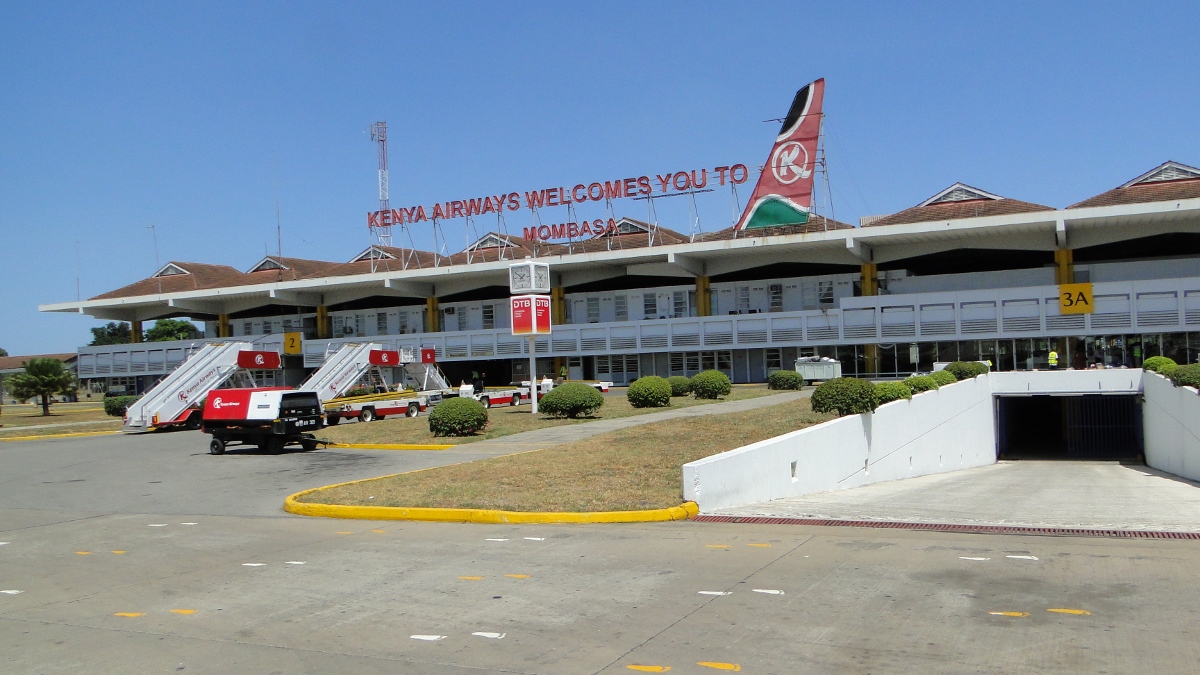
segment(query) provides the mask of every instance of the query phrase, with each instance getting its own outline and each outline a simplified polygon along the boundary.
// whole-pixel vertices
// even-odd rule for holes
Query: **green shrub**
[[[882,405],[897,400],[903,399],[907,400],[912,398],[912,391],[904,382],[895,381],[882,382],[875,385],[875,394],[877,405]]]
[[[1178,364],[1173,360],[1167,357],[1161,356],[1154,356],[1146,359],[1143,364],[1143,369],[1147,371],[1155,372],[1165,376],[1178,368]]]
[[[354,397],[368,395],[372,393],[371,389],[364,387],[355,387],[350,389],[343,394],[343,397]]]
[[[105,413],[111,416],[123,418],[129,405],[138,400],[141,396],[117,396],[105,398],[103,402]]]
[[[731,381],[723,372],[716,370],[707,370],[699,373],[691,378],[691,384],[692,392],[697,399],[716,399],[728,395],[731,391]]]
[[[429,416],[429,430],[436,436],[463,436],[472,435],[484,429],[489,421],[487,411],[483,404],[471,398],[459,397],[452,397],[435,406]]]
[[[604,398],[600,391],[589,385],[577,382],[569,382],[556,387],[546,394],[539,403],[539,411],[552,417],[576,418],[582,415],[589,415],[600,409],[604,402]]]
[[[672,376],[667,379],[671,387],[673,397],[686,396],[691,393],[692,389],[691,380],[683,376]]]
[[[814,390],[811,400],[812,409],[816,412],[829,413],[836,413],[840,416],[870,412],[876,408],[875,385],[868,381],[850,377],[840,377],[823,382]]]
[[[932,372],[930,376],[940,387],[955,383],[959,380],[953,373],[946,370]]]
[[[770,374],[768,378],[768,388],[774,390],[794,390],[801,389],[804,385],[804,380],[798,372],[790,370],[779,370]]]
[[[990,371],[985,364],[973,361],[956,361],[947,365],[944,370],[953,374],[959,381],[973,378],[979,375],[985,374]]]
[[[666,379],[656,376],[639,377],[627,389],[627,399],[634,408],[661,407],[669,406],[672,390],[671,385]]]
[[[915,375],[903,380],[903,383],[908,386],[911,392],[915,394],[938,389],[939,385],[935,379],[926,375]]]
[[[1187,386],[1200,388],[1200,364],[1191,364],[1179,366],[1170,372],[1168,376],[1177,387]]]

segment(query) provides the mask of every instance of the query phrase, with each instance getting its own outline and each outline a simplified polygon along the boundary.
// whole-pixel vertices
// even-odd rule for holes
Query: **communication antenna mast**
[[[392,233],[391,229],[388,178],[388,162],[386,121],[375,122],[371,127],[371,140],[377,143],[378,167],[379,211],[385,216],[380,219],[380,224],[368,226],[374,230],[379,246],[392,247]]]

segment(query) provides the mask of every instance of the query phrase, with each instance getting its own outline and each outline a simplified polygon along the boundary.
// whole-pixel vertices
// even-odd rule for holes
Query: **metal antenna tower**
[[[392,247],[392,233],[391,229],[388,178],[388,162],[386,121],[375,122],[371,127],[371,140],[377,143],[378,155],[378,171],[379,211],[384,214],[379,225],[372,225],[379,245],[388,247]]]

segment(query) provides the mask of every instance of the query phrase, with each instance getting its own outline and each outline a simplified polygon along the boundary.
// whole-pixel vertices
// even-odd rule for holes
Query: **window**
[[[670,362],[669,364],[671,373],[677,373],[682,374],[684,370],[684,355],[681,353],[670,353]]]
[[[750,288],[747,286],[741,286],[737,288],[737,312],[741,314],[745,314],[749,313],[750,307]]]
[[[377,312],[377,334],[382,335],[386,335],[388,331],[387,313],[383,312]]]
[[[782,284],[769,284],[769,311],[774,312],[778,312],[783,310],[783,288]]]
[[[728,351],[720,351],[716,353],[717,359],[717,369],[728,372],[732,371],[732,352]]]
[[[697,317],[697,296],[696,291],[692,290],[687,292],[688,312],[688,317]]]
[[[399,312],[399,325],[398,327],[399,333],[403,334],[408,332],[408,313],[403,311]]]
[[[690,352],[685,354],[685,367],[687,372],[698,372],[700,369],[700,354],[695,352]]]
[[[687,297],[685,291],[673,291],[673,311],[672,316],[675,318],[687,317]]]
[[[619,295],[615,297],[615,317],[616,321],[628,321],[627,295]]]
[[[639,362],[638,355],[634,354],[625,356],[625,363],[624,372],[628,374],[632,373],[635,374],[639,372]],[[619,358],[618,356],[613,358]]]
[[[823,305],[832,304],[834,300],[834,294],[833,283],[830,279],[825,281],[818,281],[817,291],[818,297],[818,302]]]
[[[284,333],[293,332],[293,322],[291,318],[287,318],[282,320],[282,330]]]
[[[482,328],[489,330],[495,328],[495,313],[493,304],[486,304],[482,306]]]
[[[268,335],[272,334],[273,322],[270,320],[263,320],[263,334]]]
[[[253,334],[253,323],[248,321],[243,323],[243,327],[242,334],[244,336],[248,336]]]
[[[643,296],[643,307],[644,317],[648,319],[656,318],[657,314],[657,301],[655,293],[645,293]]]
[[[587,317],[588,323],[599,323],[600,314],[599,297],[587,297]]]
[[[607,375],[611,372],[609,366],[609,357],[605,356],[597,356],[595,362],[597,375],[600,376]]]
[[[703,352],[701,355],[701,370],[708,370],[715,369],[716,365],[714,352]]]
[[[775,348],[770,348],[765,350],[767,372],[770,373],[782,369],[782,362],[781,349]]]

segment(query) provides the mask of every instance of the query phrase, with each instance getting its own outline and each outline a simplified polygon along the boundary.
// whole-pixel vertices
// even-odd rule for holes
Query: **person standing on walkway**
[[[1052,348],[1048,354],[1048,365],[1050,370],[1058,370],[1058,353]]]

